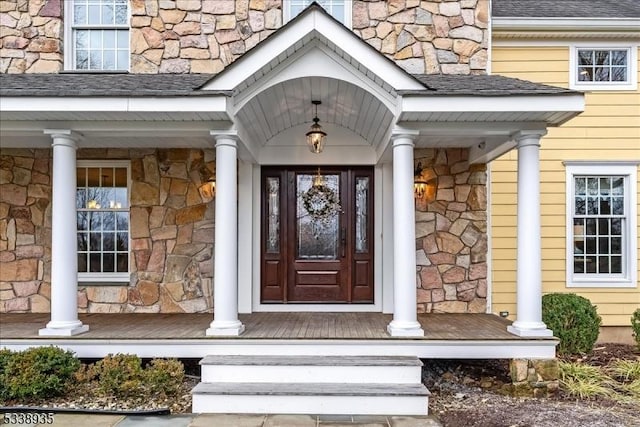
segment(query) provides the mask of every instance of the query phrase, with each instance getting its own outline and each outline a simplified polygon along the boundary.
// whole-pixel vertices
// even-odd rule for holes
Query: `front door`
[[[373,171],[371,167],[332,167],[315,168],[291,167],[263,167],[262,186],[262,233],[261,302],[266,303],[373,303],[373,251],[372,238],[373,216]]]

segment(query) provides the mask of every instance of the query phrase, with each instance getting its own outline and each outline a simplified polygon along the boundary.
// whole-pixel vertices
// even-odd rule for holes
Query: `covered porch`
[[[36,332],[42,323],[48,321],[48,314],[0,314],[0,346],[17,350],[36,345],[55,345],[71,349],[81,357],[102,357],[109,353],[123,352],[137,354],[143,357],[187,357],[200,358],[206,355],[387,355],[416,356],[422,358],[506,358],[554,358],[557,339],[552,337],[526,338],[509,333],[506,329],[512,322],[491,314],[419,314],[416,318],[425,332],[424,336],[406,338],[389,336],[385,330],[392,317],[389,313],[321,313],[301,312],[265,313],[240,314],[239,319],[246,327],[246,332],[239,336],[229,337],[210,337],[204,333],[211,320],[211,314],[80,314],[80,320],[92,328],[86,333],[72,337],[42,337]]]
[[[158,330],[165,314],[136,314],[124,322],[114,313],[107,318],[78,315],[77,222],[72,211],[76,210],[76,149],[118,148],[131,157],[131,147],[150,150],[155,186],[151,186],[146,163],[132,180],[132,191],[149,189],[155,201],[132,200],[130,215],[151,209],[185,209],[163,199],[159,182],[169,182],[172,164],[156,162],[158,150],[178,147],[211,151],[215,145],[216,200],[198,199],[197,209],[208,222],[204,245],[215,245],[207,259],[213,259],[213,289],[206,289],[208,315],[180,314],[209,320],[188,323],[194,335],[183,338],[131,337],[117,344],[135,352],[138,339],[158,354],[181,349],[198,357],[225,349],[284,352],[299,343],[311,343],[305,352],[332,351],[327,341],[336,340],[335,346],[356,345],[356,353],[376,352],[379,345],[390,352],[438,357],[456,357],[457,348],[469,357],[553,357],[554,342],[541,317],[539,146],[548,126],[558,126],[583,109],[583,96],[572,91],[494,76],[412,76],[391,62],[317,8],[311,8],[216,76],[86,75],[2,76],[3,146],[22,149],[52,149],[50,315],[36,315],[38,325],[24,317],[20,328],[31,328],[23,342],[56,343],[103,352],[131,327]],[[366,278],[374,293],[370,304],[265,304],[261,299],[262,204],[261,171],[268,166],[319,166],[365,166],[373,169],[374,220],[370,226],[373,272]],[[484,181],[469,182],[471,167],[482,166],[510,150],[518,149],[518,226],[517,319],[512,325],[487,315],[491,322],[477,322],[470,313],[454,316],[458,323],[443,318],[417,315],[418,291],[418,265],[430,267],[423,275],[423,288],[438,280],[440,301],[457,299],[454,294],[476,279],[487,279],[487,248],[481,246],[475,263],[470,247],[486,236],[486,203],[466,204],[471,185],[484,186]],[[454,163],[441,162],[442,192],[437,206],[425,216],[417,237],[414,177],[418,150],[464,150]],[[164,291],[169,283],[184,287],[184,274],[169,274],[168,255],[175,247],[176,224],[169,224],[154,236],[161,241],[160,271],[136,277],[133,269],[122,287],[122,312],[132,306],[129,290],[146,281]],[[323,100],[317,113],[330,136],[324,153],[311,153],[304,141],[315,100]],[[417,248],[417,238],[430,239],[429,247],[440,261],[429,260]],[[200,185],[204,176],[185,174],[181,187]],[[365,316],[366,333],[349,321],[349,316]],[[480,224],[469,239],[460,235],[472,220]],[[111,336],[96,334],[102,320],[111,330]],[[451,338],[431,334],[440,329],[457,332]],[[451,227],[466,212],[471,220],[463,218],[456,236]],[[466,189],[454,195],[459,174]],[[267,331],[268,350],[256,331]],[[19,345],[14,338],[3,337],[3,345]],[[138,243],[151,244],[156,244],[151,233]],[[259,313],[271,311],[312,311],[316,313]],[[166,330],[182,336],[168,321]],[[491,311],[485,300],[477,311]],[[442,285],[446,267],[449,290]]]

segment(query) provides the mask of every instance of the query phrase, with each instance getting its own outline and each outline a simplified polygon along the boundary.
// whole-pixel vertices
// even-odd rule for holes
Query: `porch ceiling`
[[[239,122],[244,123],[250,138],[264,145],[279,142],[274,140],[275,136],[288,129],[305,124],[310,125],[315,114],[311,100],[321,100],[322,104],[318,106],[318,116],[321,125],[332,124],[349,130],[360,136],[374,147],[380,145],[394,120],[394,114],[371,93],[346,81],[325,77],[304,77],[279,83],[259,93],[250,100],[237,112],[236,117]],[[304,137],[299,139],[303,143]]]

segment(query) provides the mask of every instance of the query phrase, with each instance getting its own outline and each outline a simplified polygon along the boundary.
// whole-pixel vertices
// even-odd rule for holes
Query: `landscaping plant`
[[[631,323],[634,337],[638,347],[640,350],[640,308],[636,309],[632,315],[631,319]]]
[[[597,312],[596,307],[586,298],[573,294],[565,294],[555,293],[542,296],[542,317],[544,322],[560,340],[557,350],[560,355],[586,353],[591,352],[598,336],[601,323],[601,319]]]
[[[174,396],[178,394],[182,386],[184,375],[184,365],[179,361],[175,359],[153,359],[146,368],[144,374],[146,387],[151,394],[162,394],[168,396]]]
[[[597,367],[575,362],[559,362],[559,378],[561,387],[570,395],[582,399],[601,397],[610,397],[613,393],[611,386],[613,383],[612,379],[605,374]]]
[[[37,347],[18,352],[12,352],[5,350],[0,351],[0,399],[43,398],[57,396],[64,394],[74,374],[81,364],[72,352],[63,350],[57,347]]]
[[[110,354],[96,363],[90,370],[89,378],[95,378],[98,383],[97,389],[105,395],[111,395],[117,397],[127,397],[132,395],[141,393],[144,385],[144,374],[141,364],[141,360],[137,355],[123,354]]]

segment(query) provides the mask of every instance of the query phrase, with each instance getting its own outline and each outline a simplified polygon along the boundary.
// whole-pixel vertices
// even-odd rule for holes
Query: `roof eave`
[[[640,38],[638,31],[640,27],[640,18],[586,18],[582,17],[578,18],[568,17],[492,17],[492,29],[494,33],[500,33],[512,31],[547,31],[580,32],[583,34],[586,32],[599,31],[618,32],[622,33],[629,32],[634,33],[636,37]]]

